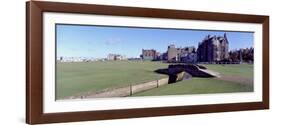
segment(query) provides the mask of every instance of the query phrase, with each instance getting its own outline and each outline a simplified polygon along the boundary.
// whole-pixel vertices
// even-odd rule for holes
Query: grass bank
[[[166,68],[168,64],[163,63],[159,62],[141,61],[106,61],[104,62],[86,62],[64,63],[57,63],[56,82],[56,98],[58,99],[82,93],[91,91],[93,92],[98,91],[109,88],[113,88],[117,87],[126,86],[133,83],[139,83],[146,82],[166,77],[168,76],[155,73],[154,70],[161,68]]]
[[[214,64],[211,64],[207,65],[203,65],[209,69],[220,73],[222,77],[226,76],[235,78],[230,80],[226,80],[218,78],[199,78],[193,77],[192,79],[188,80],[181,81],[173,84],[169,84],[165,86],[161,86],[161,87],[132,95],[135,96],[150,96],[169,95],[190,94],[199,94],[220,93],[242,92],[252,92],[253,90],[253,81],[249,80],[247,81],[239,80],[243,78],[253,79],[253,65],[251,64],[234,64],[226,65]]]

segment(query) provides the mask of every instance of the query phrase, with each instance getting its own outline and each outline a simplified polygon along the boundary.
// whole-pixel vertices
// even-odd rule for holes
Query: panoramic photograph
[[[64,24],[56,24],[56,100],[80,99],[101,98],[126,97],[162,96],[173,95],[210,94],[222,94],[254,91],[254,32],[226,31],[205,30],[183,29],[161,28],[133,27],[107,26]]]

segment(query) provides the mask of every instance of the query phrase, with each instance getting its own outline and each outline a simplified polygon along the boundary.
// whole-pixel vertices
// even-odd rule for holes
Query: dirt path
[[[252,85],[253,83],[253,78],[244,77],[240,76],[228,76],[222,75],[224,76],[220,76],[219,79],[227,81],[236,82],[242,84],[248,85]]]

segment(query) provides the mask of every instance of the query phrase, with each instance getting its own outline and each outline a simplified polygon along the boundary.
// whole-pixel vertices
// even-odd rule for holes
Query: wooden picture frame
[[[239,111],[248,110],[269,109],[269,16],[238,14],[193,11],[173,10],[163,9],[141,8],[131,7],[111,6],[84,4],[65,3],[49,2],[30,1],[26,3],[26,123],[32,124],[45,123],[68,122],[94,120],[116,119],[125,118],[148,117],[155,116],[178,115],[186,114],[209,113],[218,112]],[[258,102],[245,102],[241,103],[219,104],[196,105],[188,106],[172,106],[168,107],[121,109],[111,110],[89,111],[54,113],[44,113],[43,110],[43,51],[44,48],[43,43],[43,12],[54,12],[67,13],[86,14],[109,15],[118,16],[153,18],[191,20],[215,21],[249,23],[253,23],[262,24],[262,82],[262,101]]]

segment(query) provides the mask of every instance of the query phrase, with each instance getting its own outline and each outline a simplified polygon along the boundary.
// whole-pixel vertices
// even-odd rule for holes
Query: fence
[[[119,88],[112,89],[101,91],[103,92],[95,93],[90,93],[80,96],[73,96],[68,99],[76,99],[81,98],[79,99],[88,98],[94,98],[111,97],[123,97],[133,95],[133,94],[141,92],[155,88],[157,88],[164,85],[168,84],[169,78],[163,78],[161,79],[152,81],[144,83],[136,84],[131,84],[131,85]]]

